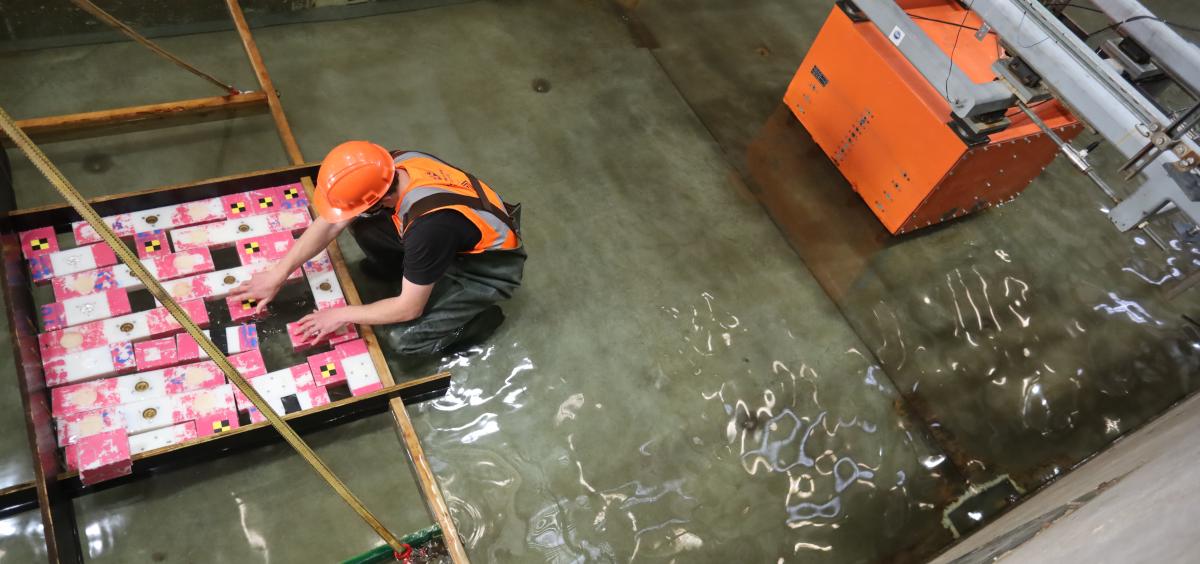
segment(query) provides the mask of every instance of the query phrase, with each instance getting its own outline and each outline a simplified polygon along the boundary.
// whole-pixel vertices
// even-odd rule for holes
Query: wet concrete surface
[[[1194,389],[1195,360],[1177,314],[1197,303],[1190,293],[1166,303],[1154,281],[1192,266],[1189,246],[1171,260],[1109,227],[1087,183],[1057,165],[1012,205],[907,238],[891,239],[778,101],[829,7],[827,3],[642,2],[631,13],[604,2],[484,2],[350,21],[270,28],[256,34],[302,148],[311,160],[345,138],[368,138],[396,148],[425,149],[471,169],[511,200],[524,202],[528,262],[525,287],[504,307],[509,319],[489,343],[465,357],[398,366],[410,377],[450,368],[455,382],[446,397],[409,409],[474,560],[482,562],[653,561],[921,561],[954,539],[943,518],[965,532],[978,508],[997,511],[1011,501],[1006,492],[1033,488]],[[286,449],[276,447],[208,463],[81,499],[75,504],[87,554],[95,561],[327,561],[347,557],[375,544],[369,533]],[[50,145],[46,150],[85,194],[98,195],[284,165],[270,120],[259,118]],[[0,72],[28,78],[0,91],[0,105],[22,117],[195,96],[203,83],[142,58],[136,46],[117,44],[1,56]],[[318,447],[387,523],[404,532],[429,524],[386,415],[320,433]],[[241,84],[252,84],[234,35],[208,34],[168,39],[166,45]],[[26,555],[36,541],[35,513],[3,521],[5,554]],[[28,165],[18,162],[19,203],[29,207],[57,201]],[[987,484],[994,497],[960,504],[967,487]],[[388,289],[358,277],[367,295],[384,295]],[[113,69],[131,89],[112,89]],[[22,453],[4,450],[17,468]],[[347,241],[350,262],[362,255]]]

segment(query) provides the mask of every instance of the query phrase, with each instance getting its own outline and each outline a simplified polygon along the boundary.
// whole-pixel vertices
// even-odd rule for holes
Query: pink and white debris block
[[[135,248],[140,258],[144,259],[153,256],[171,254],[171,250],[166,232],[163,230],[159,229],[146,232],[139,232],[135,234]]]
[[[181,278],[163,283],[163,287],[176,300],[190,300],[223,297],[239,285],[251,278],[253,272],[247,267],[235,267],[228,269]]]
[[[23,255],[26,260],[59,251],[59,245],[54,228],[50,226],[24,231],[19,234],[19,238]]]
[[[84,437],[74,444],[67,446],[66,456],[78,469],[81,482],[86,486],[127,475],[131,473],[131,456],[128,435],[124,429],[115,429],[106,432]]]
[[[43,305],[39,309],[44,331],[58,330],[67,327],[131,313],[131,308],[127,291],[122,289],[111,289],[103,292],[71,298]]]
[[[74,274],[116,264],[117,259],[111,248],[105,243],[92,245],[49,253],[34,257],[29,260],[32,281],[36,283],[43,283],[53,278]]]
[[[157,430],[131,435],[129,437],[130,453],[134,455],[169,446],[186,442],[197,437],[197,429],[194,421],[187,421]]]
[[[155,339],[134,344],[135,357],[138,370],[145,371],[174,365],[191,359],[179,359],[176,336]]]
[[[90,322],[56,331],[38,334],[38,340],[43,359],[49,359],[98,347],[114,342],[137,342],[177,332],[182,328],[165,308],[157,308],[152,310],[134,313],[108,319]],[[197,325],[206,326],[209,321],[206,309],[201,300],[179,303]]]
[[[133,226],[130,214],[119,214],[102,218],[104,221],[118,237],[126,237],[133,236],[135,232]],[[87,245],[101,242],[102,240],[97,232],[85,221],[72,222],[72,226],[77,246]]]
[[[143,287],[142,283],[133,276],[127,265],[118,264],[111,267],[107,267],[53,279],[52,284],[56,300],[60,301],[68,298],[85,295],[112,288],[139,289]],[[141,261],[150,273],[161,281],[212,271],[214,267],[210,251],[204,248],[150,257]]]
[[[55,419],[58,445],[62,447],[78,442],[81,438],[126,427],[123,415],[117,409],[99,409],[86,412],[81,412]]]
[[[299,351],[306,350],[320,344],[325,342],[332,343],[339,343],[351,340],[358,337],[357,330],[353,324],[347,324],[340,329],[320,340],[310,340],[310,336],[305,334],[298,329],[299,321],[286,324],[286,330],[293,346],[294,350]]]
[[[273,213],[283,209],[284,195],[282,188],[266,188],[268,189],[257,190],[221,197],[223,207],[229,218],[236,218]]]
[[[313,378],[316,383],[322,387],[346,381],[345,371],[342,367],[341,361],[342,357],[341,353],[335,349],[330,351],[314,355],[308,357],[307,361]]]
[[[294,183],[279,187],[283,196],[284,201],[283,205],[284,209],[305,209],[308,205],[307,195],[301,183]]]
[[[335,350],[341,355],[341,363],[345,373],[346,381],[352,394],[356,396],[367,394],[382,389],[383,385],[375,365],[363,340],[358,339],[335,346]]]
[[[227,421],[233,413],[230,429],[237,426],[235,405],[231,387],[228,383],[222,385],[174,395],[168,395],[142,401],[120,405],[116,408],[122,415],[127,433],[137,433],[149,431],[188,421],[196,421],[198,436],[213,435],[212,419],[216,417]]]
[[[221,202],[219,198],[208,199],[159,207],[130,213],[133,228],[135,232],[145,232],[157,230],[164,230],[222,220],[226,218]]]
[[[250,237],[262,236],[278,232],[294,232],[308,227],[312,220],[307,211],[297,210],[284,210],[278,212],[236,219],[215,223],[175,229],[170,232],[172,242],[176,250],[182,250],[201,247],[223,247],[231,245],[236,241]]]
[[[51,395],[54,417],[64,417],[73,413],[132,403],[165,396],[219,386],[225,384],[224,373],[211,361],[190,364],[143,372],[112,378],[107,378],[51,389]]]
[[[328,309],[345,306],[346,302],[331,261],[327,251],[322,251],[315,257],[303,264],[303,268],[318,310]]]
[[[318,386],[310,388],[297,390],[296,401],[299,407],[299,411],[304,411],[312,408],[330,404],[330,399],[327,391],[324,387]],[[250,406],[247,412],[251,423],[258,423],[268,420],[255,406]],[[292,403],[289,397],[288,404]]]
[[[226,304],[232,321],[238,322],[253,318],[255,315],[258,302],[251,298],[240,298],[226,297]]]
[[[235,247],[242,265],[247,265],[265,263],[272,263],[283,258],[295,243],[295,239],[291,232],[279,232],[265,235],[241,239],[235,242]]]
[[[302,364],[248,380],[254,388],[260,394],[275,413],[282,415],[298,412],[329,403],[329,397],[324,388],[316,385],[307,365]],[[239,410],[248,412],[252,422],[264,421],[265,417],[251,404],[248,398],[235,388],[234,392],[237,405]]]
[[[244,352],[258,348],[258,337],[255,323],[236,326],[231,326],[213,333],[203,331],[223,353],[227,355]],[[175,337],[178,354],[189,360],[200,358],[208,358],[207,354],[191,336],[186,333],[180,333]]]
[[[133,344],[126,342],[122,343],[112,343],[69,354],[63,354],[50,358],[44,357],[44,372],[47,386],[59,386],[71,383],[84,381],[95,378],[128,372],[137,369]]]
[[[234,387],[228,383],[216,388],[212,388],[178,396],[178,408],[185,413],[186,419],[195,421],[197,433],[201,437],[231,431],[239,426],[236,406],[233,393]]]
[[[230,363],[238,372],[244,378],[251,378],[262,375],[267,373],[261,353],[258,349],[255,349],[233,355],[227,357]]]

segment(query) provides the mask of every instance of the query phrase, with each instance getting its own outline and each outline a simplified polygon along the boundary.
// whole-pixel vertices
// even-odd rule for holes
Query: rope
[[[95,17],[104,23],[116,29],[140,44],[184,69],[206,80],[232,95],[241,94],[240,90],[219,80],[211,75],[200,70],[184,61],[134,30],[129,26],[97,6],[89,0],[70,0],[73,4]]]
[[[240,390],[283,437],[334,491],[394,550],[402,552],[405,545],[381,523],[280,416],[276,414],[256,390],[238,373],[225,356],[187,315],[128,247],[119,238],[44,154],[17,125],[13,119],[4,109],[0,107],[0,127],[24,153],[67,201],[96,231],[134,275],[171,314],[217,365],[231,382]]]

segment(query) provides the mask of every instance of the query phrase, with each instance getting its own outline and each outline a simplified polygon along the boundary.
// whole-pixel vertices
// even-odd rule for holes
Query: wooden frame
[[[237,0],[225,1],[262,92],[257,92],[18,121],[18,125],[37,141],[77,138],[113,132],[175,125],[190,120],[223,119],[265,107],[271,114],[292,167],[95,199],[91,202],[101,216],[238,192],[255,187],[278,185],[301,180],[311,200],[315,167],[305,162],[288,123],[276,91]],[[50,419],[49,400],[37,353],[33,303],[24,274],[17,232],[50,223],[61,228],[80,218],[67,206],[49,206],[15,212],[0,220],[0,241],[3,251],[4,290],[9,299],[9,314],[35,470],[33,489],[24,484],[0,490],[0,513],[29,505],[33,496],[42,513],[49,562],[83,562],[72,506],[71,498],[95,489],[83,488],[73,474],[61,473]],[[340,401],[323,408],[296,415],[292,423],[301,431],[367,413],[385,399],[428,509],[441,529],[447,550],[453,562],[463,564],[469,561],[445,501],[405,408],[405,403],[445,392],[449,384],[449,374],[441,374],[397,385],[370,326],[359,326],[359,332],[368,347],[385,389],[374,394]],[[143,476],[159,468],[159,464],[177,465],[223,452],[251,447],[278,436],[263,424],[246,426],[245,431],[196,442],[177,448],[160,449],[135,457],[135,476]],[[327,247],[348,304],[362,303],[345,264],[336,240]]]
[[[87,488],[81,484],[75,471],[65,471],[59,457],[49,407],[49,391],[45,383],[37,342],[37,310],[17,234],[28,229],[53,225],[58,233],[70,233],[71,223],[80,219],[73,208],[62,204],[16,211],[0,219],[0,253],[5,259],[0,267],[8,309],[19,382],[35,466],[35,481],[0,489],[0,517],[38,506],[42,513],[50,562],[83,561],[71,501],[75,497],[225,454],[279,441],[281,437],[265,422],[248,425],[223,433],[133,456],[134,472],[126,477]],[[385,387],[381,391],[338,400],[324,406],[285,416],[298,432],[312,431],[413,402],[444,394],[450,385],[448,372],[396,384],[375,339],[366,341]],[[90,202],[100,215],[108,215],[238,193],[274,185],[293,184],[316,173],[316,166],[302,165],[222,178],[214,180],[98,198]],[[347,275],[339,281],[349,301],[355,302],[359,299],[352,279]],[[340,272],[346,272],[340,257],[334,261]],[[365,341],[371,328],[360,327]]]

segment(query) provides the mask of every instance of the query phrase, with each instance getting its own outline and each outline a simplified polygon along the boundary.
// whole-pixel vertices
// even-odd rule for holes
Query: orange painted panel
[[[852,22],[840,8],[834,7],[788,88],[785,103],[887,229],[894,234],[910,231],[1009,200],[1026,187],[1056,155],[1057,149],[1026,116],[1016,109],[1009,111],[1012,126],[991,136],[987,145],[970,148],[946,125],[951,119],[950,106],[871,22]],[[956,42],[957,26],[917,19],[930,36],[974,81],[993,79],[990,67],[1003,53],[992,33],[978,41],[973,30],[964,29]],[[950,0],[911,0],[899,2],[910,13],[941,20],[979,25],[979,19]],[[1054,101],[1035,107],[1036,112],[1050,127],[1066,131],[1062,135],[1072,137],[1081,130],[1074,118]]]

